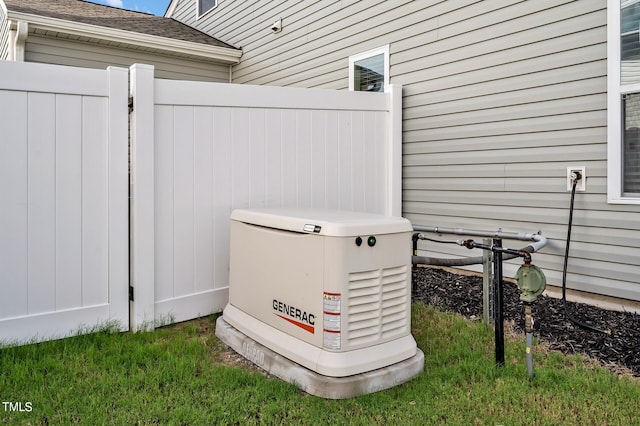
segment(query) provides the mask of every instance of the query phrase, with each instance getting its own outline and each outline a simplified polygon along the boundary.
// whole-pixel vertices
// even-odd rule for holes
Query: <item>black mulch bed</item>
[[[542,296],[533,304],[534,335],[551,349],[560,351],[566,354],[584,354],[597,360],[606,367],[619,372],[627,369],[634,376],[640,377],[640,315],[632,313],[611,311],[580,303],[567,302],[568,310],[575,319],[611,331],[610,335],[591,331],[578,326],[565,319],[562,300],[550,297]],[[413,301],[421,301],[445,311],[455,312],[473,320],[482,320],[482,277],[474,275],[461,275],[434,268],[419,268],[413,275]],[[524,334],[524,305],[519,301],[520,291],[515,284],[505,281],[503,286],[504,296],[504,319],[513,323],[515,331]]]

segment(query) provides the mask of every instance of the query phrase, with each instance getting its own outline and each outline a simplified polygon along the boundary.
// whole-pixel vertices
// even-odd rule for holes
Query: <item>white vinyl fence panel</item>
[[[154,123],[153,134],[134,132],[132,142],[136,158],[132,173],[135,194],[143,191],[143,185],[152,185],[153,200],[145,199],[132,213],[135,240],[154,243],[154,259],[141,258],[139,264],[133,264],[135,293],[154,294],[153,305],[148,297],[136,304],[136,325],[171,318],[180,321],[222,310],[228,299],[229,271],[229,217],[232,209],[252,207],[302,207],[329,208],[400,215],[400,155],[391,141],[396,134],[396,146],[400,148],[399,123],[391,118],[394,104],[399,116],[400,87],[387,94],[159,80],[155,79],[152,89],[148,81],[153,75],[152,68],[134,64],[134,115],[139,114]],[[139,109],[150,105],[137,91],[153,97],[153,116]],[[153,175],[153,182],[140,168]],[[135,117],[137,127],[145,128]]]
[[[93,70],[15,62],[0,62],[0,232],[0,341],[39,340],[64,336],[109,321],[117,321],[123,331],[128,328],[127,120],[127,69]]]
[[[401,131],[401,87],[386,94],[205,83],[154,79],[154,68],[147,65],[99,70],[14,62],[0,63],[0,344],[62,337],[115,321],[121,329],[150,329],[169,320],[181,321],[220,311],[228,301],[230,214],[234,208],[273,206],[330,208],[400,215]],[[133,98],[133,111],[129,116],[128,93]],[[129,303],[129,288],[133,288],[133,302]]]

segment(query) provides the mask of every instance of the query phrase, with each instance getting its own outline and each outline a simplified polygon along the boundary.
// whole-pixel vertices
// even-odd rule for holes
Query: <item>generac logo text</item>
[[[274,314],[281,318],[302,329],[313,334],[315,331],[315,315],[307,312],[296,307],[282,302],[274,298],[272,302],[272,307],[274,311]]]

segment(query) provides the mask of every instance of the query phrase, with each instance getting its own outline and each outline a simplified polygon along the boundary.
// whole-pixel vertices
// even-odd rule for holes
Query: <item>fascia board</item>
[[[239,63],[243,51],[240,50],[191,42],[112,28],[42,16],[9,11],[7,15],[8,19],[28,22],[32,28],[38,28],[43,30],[67,33],[92,38],[97,38],[115,42],[151,48],[174,53],[185,54],[218,61],[229,64]]]

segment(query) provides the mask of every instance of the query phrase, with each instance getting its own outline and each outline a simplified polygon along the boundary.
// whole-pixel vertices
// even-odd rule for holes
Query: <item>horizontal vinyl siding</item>
[[[195,5],[197,0],[180,0],[174,9],[173,13],[170,17],[176,20],[184,23],[193,27],[196,27],[196,7]]]
[[[229,82],[229,66],[214,64],[183,58],[178,58],[146,52],[111,46],[104,46],[71,40],[66,40],[30,34],[26,44],[25,61],[91,68],[104,69],[109,66],[119,66],[128,67],[135,63],[143,63],[155,66],[155,74],[157,78],[220,82]]]
[[[361,5],[343,1],[328,1],[319,2],[312,0],[294,1],[275,0],[253,2],[221,1],[216,9],[204,19],[191,21],[197,28],[222,40],[242,48],[243,56],[239,65],[234,66],[233,79],[234,83],[264,84],[282,86],[317,87],[345,90],[348,86],[347,76],[348,56],[387,43],[375,41],[362,47],[353,37],[360,37],[349,28],[350,23],[358,22],[362,16]],[[282,18],[283,32],[274,34],[269,30],[273,22]],[[176,9],[175,17],[190,9],[190,1],[182,1]],[[380,1],[377,9],[389,10]],[[388,1],[390,9],[399,2]],[[344,19],[344,22],[333,22],[337,19]],[[349,50],[345,57],[345,49]]]
[[[9,23],[7,19],[6,15],[2,7],[0,7],[0,60],[7,60],[8,56],[9,40]]]
[[[440,20],[437,37],[417,46],[409,40],[391,44],[392,82],[404,85],[404,127],[403,212],[414,224],[489,230],[498,229],[542,233],[551,240],[548,246],[533,261],[544,269],[550,284],[560,285],[570,196],[566,189],[566,166],[585,165],[587,172],[587,192],[576,195],[568,285],[578,289],[639,300],[638,268],[640,227],[637,217],[638,206],[608,205],[606,199],[606,5],[598,1],[564,2],[518,2],[490,13],[476,9],[477,15],[473,16],[474,5],[450,13],[470,16],[466,22],[452,18],[450,25],[443,27]],[[428,243],[423,246],[427,254],[434,256],[464,256],[474,253],[465,249]],[[513,275],[519,261],[513,261],[505,270]],[[508,245],[517,247],[521,243],[508,241]]]
[[[534,256],[534,262],[544,269],[550,284],[560,285],[570,194],[566,189],[566,166],[586,165],[588,192],[576,194],[568,287],[631,299],[640,300],[640,224],[637,206],[606,204],[607,111],[606,2],[599,0],[476,1],[472,0],[424,1],[341,1],[283,0],[242,2],[221,0],[215,11],[197,22],[189,11],[194,1],[182,1],[174,14],[214,36],[243,49],[243,58],[233,71],[234,82],[242,83],[346,89],[348,85],[348,56],[390,44],[390,83],[403,85],[403,214],[417,225],[542,233],[550,239],[548,246]],[[463,256],[481,254],[454,246],[427,243],[422,253],[433,256]],[[281,17],[283,32],[272,35],[269,27]],[[505,272],[513,274],[519,261],[511,261]],[[505,242],[517,247],[521,242]]]

